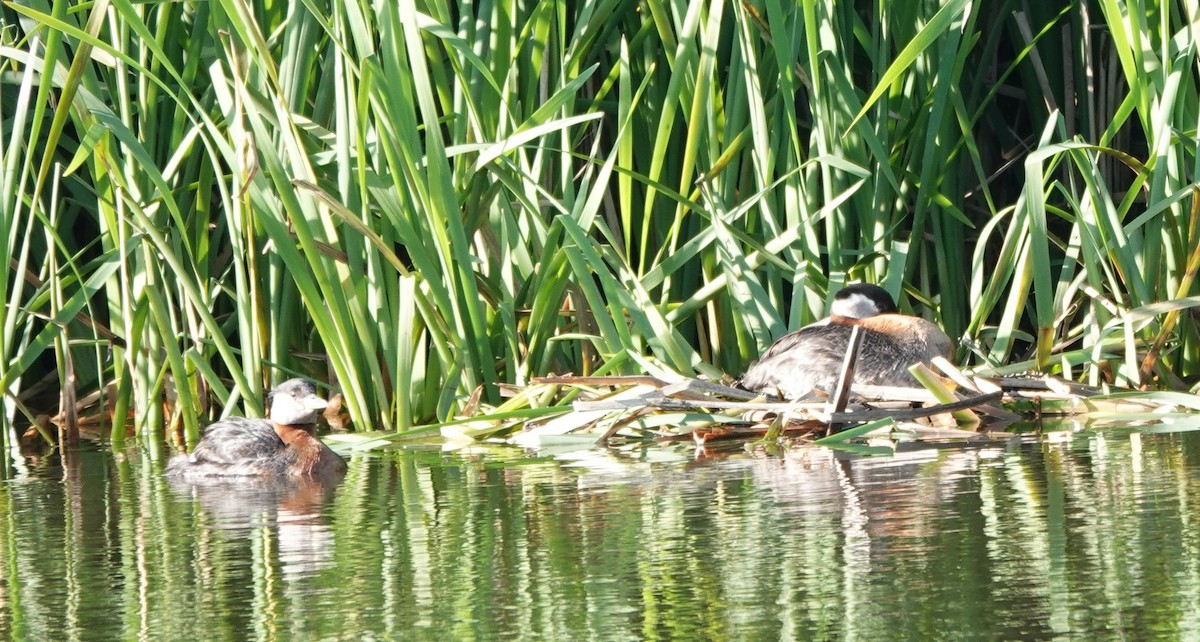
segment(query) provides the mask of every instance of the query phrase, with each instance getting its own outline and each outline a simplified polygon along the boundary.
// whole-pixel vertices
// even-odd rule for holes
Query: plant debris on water
[[[847,403],[841,408],[826,394],[798,401],[785,401],[716,382],[686,377],[661,378],[654,376],[554,376],[537,378],[529,387],[511,390],[514,398],[551,400],[552,404],[539,409],[544,416],[531,418],[516,412],[499,417],[484,415],[438,426],[443,439],[464,444],[491,438],[530,448],[572,445],[582,448],[628,439],[691,440],[699,447],[718,440],[782,438],[838,447],[853,443],[881,443],[902,441],[970,440],[1012,437],[1005,429],[1016,421],[1082,415],[1095,419],[1119,418],[1125,421],[1160,421],[1167,417],[1191,417],[1187,424],[1200,430],[1200,399],[1190,394],[1103,390],[1044,374],[989,378],[964,372],[941,358],[933,363],[943,376],[925,379],[931,386],[921,388],[852,384]]]

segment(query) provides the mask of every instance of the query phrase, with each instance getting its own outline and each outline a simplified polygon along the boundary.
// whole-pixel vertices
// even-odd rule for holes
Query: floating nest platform
[[[605,442],[620,438],[653,438],[665,441],[692,440],[700,447],[718,440],[787,438],[826,444],[901,436],[921,440],[1011,438],[1004,429],[1016,421],[1101,413],[1145,416],[1179,409],[1156,393],[1115,394],[1048,375],[990,378],[967,374],[941,358],[930,368],[919,364],[910,370],[922,388],[850,384],[852,373],[844,373],[837,390],[797,401],[787,401],[706,380],[682,379],[671,381],[651,376],[556,376],[537,378],[523,392],[538,388],[544,400],[551,389],[560,400],[566,394],[574,401],[554,416],[526,422],[509,440],[527,448]],[[443,436],[453,439],[485,437],[465,425],[444,428]]]

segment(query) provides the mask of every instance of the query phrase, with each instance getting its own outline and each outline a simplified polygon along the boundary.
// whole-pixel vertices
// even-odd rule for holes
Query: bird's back
[[[191,454],[177,456],[170,461],[165,471],[167,475],[186,476],[230,476],[265,475],[283,473],[295,462],[296,457],[281,439],[268,420],[231,417],[210,425]]]
[[[837,383],[854,324],[863,328],[854,377],[855,383],[900,386],[912,386],[917,384],[907,370],[914,363],[928,363],[935,356],[952,357],[952,346],[945,334],[935,325],[921,318],[894,314],[887,314],[852,321],[808,326],[784,336],[771,346],[758,362],[753,363],[738,383],[748,390],[780,395],[787,399],[800,399],[815,389],[828,391]]]

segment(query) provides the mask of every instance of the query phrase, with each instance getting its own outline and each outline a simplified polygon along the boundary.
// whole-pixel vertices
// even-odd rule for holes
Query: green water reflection
[[[452,455],[429,451],[356,458],[341,486],[228,484],[221,486],[170,485],[160,474],[162,464],[135,450],[118,459],[102,451],[81,452],[73,463],[10,459],[11,478],[0,484],[0,640],[170,639],[242,640],[425,639],[740,639],[1183,639],[1200,637],[1200,433],[1156,434],[1120,430],[909,450],[891,458],[854,458],[811,447],[770,458],[739,454],[696,461],[689,449],[612,450],[538,461],[511,450]]]

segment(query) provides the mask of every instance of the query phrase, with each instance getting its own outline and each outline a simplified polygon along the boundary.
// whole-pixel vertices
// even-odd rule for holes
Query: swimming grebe
[[[347,467],[344,461],[311,433],[317,412],[326,407],[327,402],[316,394],[315,386],[310,380],[297,378],[282,382],[269,393],[270,420],[230,417],[210,425],[191,454],[176,456],[167,464],[165,475],[184,477],[247,476],[269,477],[282,476],[319,476],[344,473]]]
[[[936,325],[922,318],[898,314],[896,306],[890,295],[880,287],[869,284],[853,284],[836,293],[829,319],[806,326],[779,339],[745,373],[737,384],[748,390],[777,395],[790,400],[800,399],[815,389],[830,391],[839,377],[853,325],[864,329],[854,376],[854,383],[899,386],[917,386],[917,382],[906,370],[917,362],[929,364],[936,355],[953,359],[953,346],[948,336]]]

